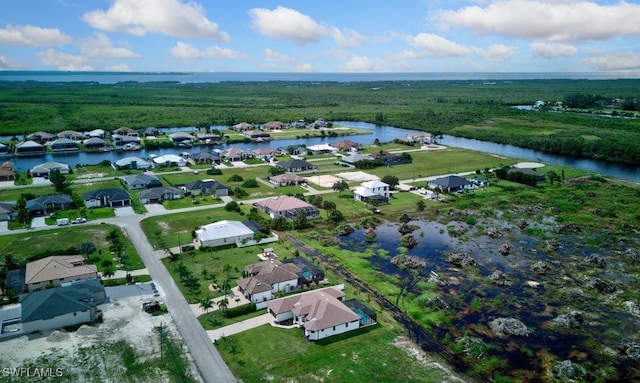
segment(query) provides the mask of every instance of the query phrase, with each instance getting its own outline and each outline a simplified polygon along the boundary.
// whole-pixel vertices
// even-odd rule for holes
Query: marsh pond
[[[370,269],[370,280],[378,281],[381,286],[390,281],[398,288],[386,295],[457,356],[464,359],[476,371],[494,381],[534,382],[539,381],[640,381],[640,251],[634,230],[607,226],[607,215],[615,211],[590,211],[605,224],[592,231],[587,219],[581,224],[567,222],[562,213],[561,203],[531,202],[524,204],[517,200],[492,209],[480,208],[471,203],[465,208],[445,203],[438,209],[436,218],[417,212],[405,223],[382,219],[377,223],[361,222],[352,233],[337,236],[340,250],[351,252],[368,263],[362,269]],[[597,198],[598,183],[590,183],[567,191],[571,199]]]

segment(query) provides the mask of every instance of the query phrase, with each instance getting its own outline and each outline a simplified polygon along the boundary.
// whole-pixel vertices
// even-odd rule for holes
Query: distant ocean
[[[410,81],[465,80],[496,81],[550,79],[592,80],[615,79],[640,79],[640,73],[622,72],[586,72],[582,73],[562,72],[501,73],[496,72],[422,73],[405,72],[401,73],[284,73],[266,72],[262,73],[254,72],[247,73],[237,72],[78,72],[56,71],[0,71],[0,81],[74,82],[90,82],[104,84],[113,84],[121,82],[166,82],[189,83],[211,83],[231,81],[247,82],[288,81],[333,82]]]

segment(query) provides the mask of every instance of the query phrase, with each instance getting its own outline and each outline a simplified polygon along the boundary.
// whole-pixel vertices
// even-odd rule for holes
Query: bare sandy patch
[[[441,370],[446,378],[442,382],[460,382],[464,383],[467,381],[457,376],[455,373],[450,367],[443,363],[434,360],[430,355],[425,352],[415,343],[408,338],[403,336],[400,336],[394,340],[394,345],[404,350],[418,361],[422,365],[435,368]]]
[[[310,183],[312,183],[318,185],[322,187],[331,187],[337,182],[341,181],[341,179],[332,175],[316,175],[312,176],[306,177],[304,178]]]
[[[352,172],[345,172],[336,174],[336,176],[344,179],[349,181],[362,182],[371,181],[380,179],[379,177],[362,171],[354,171]]]

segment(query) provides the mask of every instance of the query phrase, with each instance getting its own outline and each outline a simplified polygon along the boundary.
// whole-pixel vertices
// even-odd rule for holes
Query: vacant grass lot
[[[245,382],[263,382],[324,381],[337,383],[372,382],[444,382],[448,378],[442,371],[423,365],[394,344],[397,334],[379,325],[366,328],[335,336],[328,339],[315,342],[302,340],[300,329],[285,330],[266,325],[217,341],[217,348],[236,377]]]
[[[83,242],[92,242],[96,247],[96,252],[90,256],[89,262],[97,265],[99,272],[103,270],[102,261],[108,260],[113,261],[114,266],[117,262],[113,260],[114,256],[109,252],[109,243],[106,238],[109,232],[114,229],[120,229],[116,226],[108,225],[93,225],[86,223],[78,225],[70,225],[56,230],[38,231],[4,236],[0,236],[0,254],[13,256],[16,261],[21,262],[32,256],[51,254],[64,254],[66,250],[72,247],[79,248]],[[145,267],[137,252],[126,236],[122,235],[125,245],[125,250],[129,259],[130,269],[140,269]]]

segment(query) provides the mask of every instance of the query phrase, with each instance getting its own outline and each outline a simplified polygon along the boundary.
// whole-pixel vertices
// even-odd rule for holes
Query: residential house
[[[121,127],[115,130],[114,129],[113,135],[136,137],[138,137],[138,133],[136,130],[126,127]]]
[[[232,126],[232,129],[237,131],[242,132],[254,129],[253,125],[249,123],[245,122],[243,122]]]
[[[80,140],[83,138],[83,134],[79,132],[72,130],[65,130],[58,133],[57,136],[58,139],[62,139],[62,138],[74,140]]]
[[[359,186],[354,189],[353,194],[356,200],[375,204],[386,203],[390,197],[390,186],[383,182],[376,180],[364,182]]]
[[[254,157],[261,159],[267,162],[269,162],[273,159],[280,154],[279,150],[272,148],[266,147],[262,147],[264,148],[260,148],[253,150]]]
[[[60,174],[70,174],[71,170],[70,166],[64,163],[54,162],[47,162],[38,165],[32,168],[29,172],[31,177],[42,177],[49,178],[51,172],[56,170],[60,172]]]
[[[360,148],[360,144],[356,142],[349,140],[342,140],[335,143],[329,145],[337,149],[342,152],[357,151],[358,148]]]
[[[160,135],[160,133],[161,133],[159,129],[154,127],[147,127],[147,128],[143,130],[143,136],[146,137],[154,137]]]
[[[34,216],[41,216],[55,210],[66,210],[72,205],[72,200],[70,196],[65,194],[60,194],[56,195],[51,195],[43,196],[33,199],[26,201],[26,209]]]
[[[240,221],[227,220],[223,220],[217,222],[202,226],[197,230],[195,231],[196,237],[196,241],[200,243],[202,247],[215,247],[233,244],[241,248],[242,243],[253,239],[255,232]]]
[[[46,150],[44,146],[34,141],[28,140],[30,141],[19,142],[21,143],[16,144],[15,149],[15,155],[36,155],[45,154]]]
[[[87,208],[102,207],[116,207],[131,206],[132,202],[131,196],[125,189],[119,188],[105,188],[88,192],[83,194],[84,201]]]
[[[184,193],[180,189],[173,187],[154,187],[156,188],[147,189],[140,191],[138,195],[139,200],[144,204],[159,203],[168,200],[180,199],[184,197]]]
[[[143,170],[147,170],[152,168],[152,164],[144,159],[137,157],[126,157],[116,161],[113,165],[115,169],[120,170],[132,170],[136,169]]]
[[[338,150],[338,148],[332,146],[326,143],[315,145],[314,145],[306,147],[308,148],[306,149],[314,154],[319,154],[336,153]]]
[[[298,159],[291,159],[293,160],[278,163],[276,166],[284,169],[289,172],[308,171],[313,170],[315,167],[310,163],[304,160]]]
[[[162,166],[166,167],[173,166],[183,167],[187,166],[187,162],[184,157],[173,154],[166,154],[161,156],[155,157],[152,160],[155,166]]]
[[[307,127],[307,124],[305,120],[303,119],[299,119],[301,120],[298,120],[289,124],[290,127],[296,129],[303,129]]]
[[[163,187],[162,183],[156,176],[152,175],[144,174],[134,175],[123,177],[122,180],[123,184],[129,189],[133,190],[140,189],[148,189],[158,187]]]
[[[299,185],[308,181],[304,178],[299,176],[293,173],[285,173],[277,175],[269,176],[269,181],[277,185],[282,186]]]
[[[454,175],[443,177],[434,179],[429,182],[429,187],[433,189],[440,188],[443,192],[454,193],[474,188],[473,187],[473,183],[464,178]]]
[[[79,142],[75,140],[67,138],[60,138],[48,144],[52,151],[59,151],[78,150],[80,146]]]
[[[262,123],[262,128],[266,130],[281,130],[286,128],[287,126],[288,125],[280,121],[271,121],[263,124]]]
[[[96,150],[105,148],[109,145],[107,143],[104,139],[97,137],[92,137],[87,139],[83,140],[83,144],[84,148],[88,150],[95,149],[97,149]]]
[[[173,143],[178,144],[186,142],[192,143],[195,139],[191,134],[184,132],[175,132],[177,133],[170,134],[168,137]]]
[[[141,141],[138,136],[128,135],[113,134],[112,137],[115,146],[121,148],[132,147],[136,147],[141,145]]]
[[[106,132],[102,129],[95,129],[88,132],[87,135],[92,138],[103,138],[106,136]]]
[[[257,142],[266,141],[270,140],[271,135],[270,134],[260,130],[250,130],[244,132],[244,136],[253,140]]]
[[[277,260],[271,259],[246,266],[244,270],[246,277],[239,279],[237,282],[238,287],[245,297],[257,305],[261,304],[258,308],[266,307],[265,302],[273,299],[275,293],[280,292],[288,293],[299,288],[298,281],[298,275],[301,271],[296,265],[291,263],[285,264]]]
[[[202,180],[198,180],[185,185],[184,189],[187,195],[214,195],[219,197],[228,195],[229,191],[228,187],[221,183],[212,179],[206,179]]]
[[[65,283],[73,281],[92,279],[98,277],[97,269],[96,265],[84,264],[84,258],[80,255],[67,255],[63,256],[51,256],[27,263],[25,275],[25,282],[26,290],[30,292],[45,289],[49,284],[58,287]]]
[[[354,165],[358,162],[363,160],[372,161],[373,159],[374,158],[369,155],[356,154],[352,154],[348,156],[342,156],[340,160],[345,163],[352,165]]]
[[[324,118],[319,118],[316,120],[311,124],[310,125],[311,128],[324,128],[328,126],[328,122],[323,119]]]
[[[308,155],[308,151],[305,145],[292,145],[287,147],[281,148],[279,148],[280,152],[292,155]]]
[[[3,163],[0,167],[0,181],[15,181],[16,177],[16,173],[14,169],[14,165],[12,161],[8,161]]]
[[[227,149],[222,152],[222,157],[228,161],[233,162],[241,161],[248,158],[252,158],[253,154],[250,150],[241,149],[236,147],[232,147]]]
[[[39,143],[45,143],[53,140],[57,137],[55,135],[47,132],[38,131],[30,134],[25,137],[28,138],[26,139],[35,141]]]
[[[290,219],[295,219],[299,211],[304,211],[307,218],[310,219],[318,218],[320,215],[319,210],[306,202],[294,197],[288,196],[277,196],[279,197],[266,199],[255,203],[253,205],[264,212],[270,215],[271,219],[280,216]]]
[[[357,329],[361,327],[361,316],[343,303],[344,293],[336,288],[331,287],[324,289],[311,291],[305,293],[283,298],[267,303],[268,312],[279,322],[292,319],[294,324],[300,325],[303,329],[305,338],[309,340],[318,340]]]
[[[82,324],[96,321],[98,314],[97,305],[104,303],[104,288],[98,279],[94,279],[61,287],[28,293],[20,296],[21,313],[20,318],[20,331],[23,335],[39,331],[44,331]]]
[[[6,203],[0,202],[0,222],[12,220],[14,219],[16,214],[14,211],[14,205],[10,203]]]
[[[200,164],[205,163],[216,165],[219,165],[221,161],[221,156],[217,153],[201,152],[194,155],[193,158],[195,162]]]

